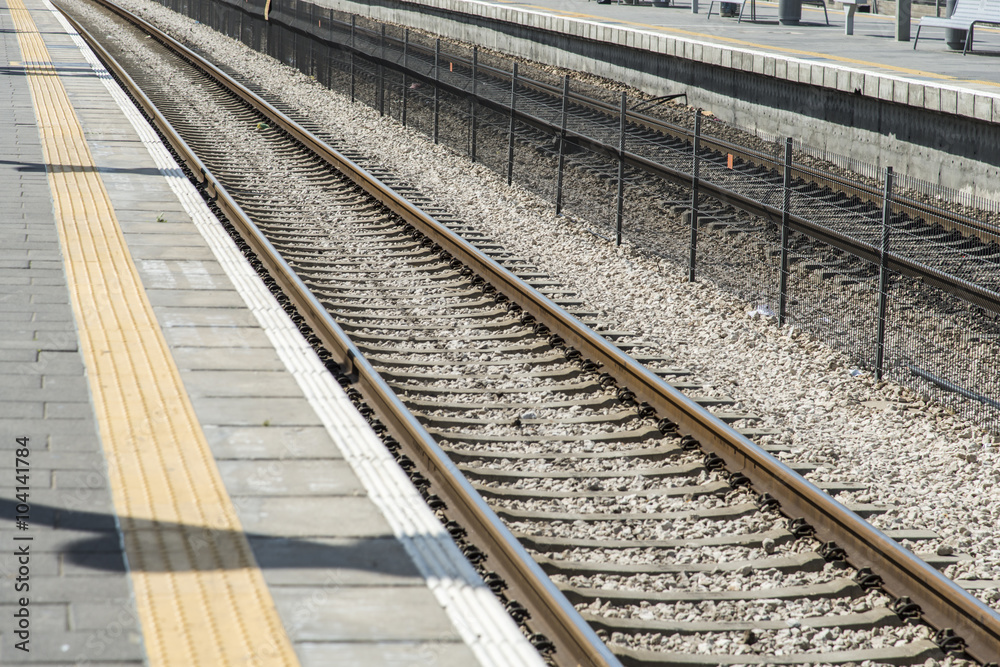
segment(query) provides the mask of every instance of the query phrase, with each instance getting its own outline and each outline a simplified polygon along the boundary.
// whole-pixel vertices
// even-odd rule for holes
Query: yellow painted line
[[[130,256],[103,182],[97,173],[81,127],[43,41],[22,0],[9,0],[38,122],[73,306],[81,338],[81,346],[108,465],[113,499],[121,525],[149,662],[154,667],[286,666],[299,664],[225,488]]]
[[[721,36],[678,28],[614,19],[612,23],[607,23],[608,27],[624,26],[673,35],[678,35],[695,38],[705,41],[717,41],[744,47],[758,49],[769,52],[779,52],[793,55],[817,58],[864,67],[886,70],[897,73],[946,81],[985,85],[1000,87],[1000,83],[996,82],[966,80],[954,76],[842,56],[757,43],[736,38]],[[543,6],[525,4],[518,2],[505,2],[501,0],[498,4],[518,7],[569,18],[574,18],[603,23],[609,21],[608,17],[558,10]]]

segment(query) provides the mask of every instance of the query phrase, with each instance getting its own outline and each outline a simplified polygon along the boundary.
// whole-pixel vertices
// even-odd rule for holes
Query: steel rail
[[[362,188],[494,286],[499,291],[593,361],[599,362],[617,381],[655,409],[659,415],[677,424],[680,431],[694,436],[704,449],[723,458],[729,471],[747,476],[758,490],[774,496],[787,516],[804,518],[822,541],[834,541],[846,551],[848,562],[856,568],[869,567],[881,578],[883,590],[895,597],[909,596],[922,610],[924,619],[939,629],[951,628],[964,640],[969,656],[987,663],[1000,655],[1000,615],[759,447],[614,346],[557,305],[361,169],[357,165],[291,122],[281,113],[264,104],[265,115],[310,146]],[[450,478],[456,468],[404,407],[349,340],[340,337],[343,332],[295,275],[282,275],[280,281],[300,299],[307,310],[303,314],[340,361],[358,376],[360,387],[394,435],[407,443],[426,437],[427,443],[420,457],[430,477],[448,491],[465,492],[469,485],[463,478]],[[510,535],[475,493],[463,510],[488,526],[494,536]],[[251,225],[245,231],[276,271],[287,267],[268,242]],[[577,654],[588,658],[584,664],[596,664],[599,657],[612,665],[618,661],[601,643],[602,651],[580,647]],[[515,579],[516,592],[532,597],[528,602],[543,602],[553,587],[550,581],[541,591],[524,591]],[[538,566],[518,547],[530,563],[515,561],[503,566],[533,574],[538,572]],[[236,214],[238,208],[219,185],[212,185],[220,200]],[[232,90],[248,101],[256,98],[237,83]],[[559,594],[560,602],[549,601],[554,612],[568,604]],[[507,550],[512,547],[496,539],[498,549]],[[177,45],[194,60],[199,58],[181,45]],[[225,79],[220,71],[213,75]],[[535,619],[543,623],[553,619]]]
[[[355,378],[355,385],[395,438],[414,455],[420,467],[491,560],[491,565],[507,582],[511,596],[532,611],[531,628],[547,636],[556,647],[555,662],[561,665],[587,665],[616,667],[621,664],[506,527],[420,423],[414,417],[259,229],[118,63],[82,26],[67,14],[67,19],[144,109],[265,266],[345,373]],[[197,55],[151,25],[105,0],[94,0],[149,33],[153,37],[199,67],[307,145],[380,200],[395,198],[391,190],[358,166],[306,132],[281,113]]]

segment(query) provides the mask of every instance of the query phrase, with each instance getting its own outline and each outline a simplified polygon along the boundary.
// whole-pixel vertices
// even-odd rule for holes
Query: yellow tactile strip
[[[295,665],[297,661],[223,483],[131,259],[104,185],[96,170],[81,127],[43,41],[22,0],[9,0],[36,112],[60,236],[70,292],[109,471],[113,498],[120,520],[149,662],[152,666]]]

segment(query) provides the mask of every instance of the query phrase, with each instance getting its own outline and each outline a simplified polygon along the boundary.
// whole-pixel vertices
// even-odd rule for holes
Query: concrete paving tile
[[[87,424],[82,428],[78,426],[76,433],[50,433],[48,446],[50,451],[69,452],[102,452],[102,446],[96,434],[96,427],[92,424]]]
[[[362,497],[259,497],[247,496],[233,499],[245,531],[259,536],[318,537],[379,537],[391,535],[391,530],[380,512],[369,499]]]
[[[40,303],[32,301],[30,293],[25,292],[15,295],[11,295],[0,303],[3,312],[21,312],[25,311],[37,314],[37,318],[45,317],[50,319],[53,315],[68,316],[72,316],[72,309],[68,303]]]
[[[313,495],[318,496],[365,495],[365,491],[349,464],[342,460],[268,460],[242,461],[224,460],[217,463],[230,496],[298,496]],[[56,482],[63,475],[72,473],[56,473]]]
[[[44,331],[40,332],[33,329],[33,324],[28,324],[27,328],[20,328],[16,329],[6,328],[4,332],[5,338],[0,344],[1,349],[21,349],[28,350],[34,353],[42,350],[47,351],[69,351],[76,352],[78,348],[78,340],[75,330],[69,326],[62,327],[58,330]]]
[[[120,576],[125,573],[124,560],[119,547],[114,552],[100,551],[82,551],[62,554],[55,552],[37,552],[32,548],[30,554],[30,575],[32,580],[36,577],[95,576]]]
[[[124,557],[120,550],[106,552],[96,551],[63,554],[59,555],[59,568],[58,575],[66,577],[93,576],[118,576],[126,573]]]
[[[425,587],[339,587],[316,589],[309,587],[293,587],[275,586],[271,592],[292,641],[357,642],[367,640],[391,642],[429,640],[434,642],[447,641],[461,641],[459,636],[432,593]]]
[[[39,362],[49,364],[63,363],[66,364],[81,364],[82,368],[82,361],[80,355],[76,352],[52,350],[42,350],[39,354]]]
[[[121,551],[118,529],[100,532],[81,530],[57,529],[31,530],[32,537],[31,548],[32,553],[59,555],[60,554],[117,553]],[[23,533],[13,530],[0,530],[0,539],[3,539],[5,544],[12,544],[12,538]]]
[[[65,276],[61,272],[57,275],[38,275],[37,271],[32,271],[32,284],[43,285],[56,285],[65,286],[66,284]]]
[[[31,464],[28,483],[31,490],[35,490],[48,489],[52,488],[52,472],[37,464],[36,458],[33,454],[29,459]],[[15,487],[19,487],[23,486],[23,480],[19,480],[12,470],[10,474],[0,475],[0,487],[8,498],[13,497]]]
[[[65,296],[68,294],[67,289],[64,285],[54,286],[48,286],[31,283],[29,279],[28,284],[20,290],[33,295],[60,295]]]
[[[0,269],[7,269],[23,271],[28,269],[30,265],[28,260],[26,258],[20,259],[9,258],[0,258]]]
[[[62,469],[52,471],[53,488],[66,490],[77,489],[84,489],[107,488],[108,484],[106,468],[96,467],[89,469]]]
[[[86,401],[79,402],[49,402],[45,403],[45,419],[85,419],[92,418],[94,414],[90,403]]]
[[[424,580],[400,542],[393,537],[380,537],[364,539],[323,539],[259,538],[250,536],[250,543],[257,561],[269,586],[282,585],[363,586],[385,585],[390,586],[414,585],[423,586]]]
[[[32,488],[31,495],[30,525],[40,529],[45,526],[75,530],[88,530],[96,532],[103,532],[116,530],[113,505],[106,489],[38,489]]]
[[[255,315],[244,307],[232,308],[204,307],[173,307],[161,306],[156,309],[156,316],[162,327],[238,327],[253,328],[258,326]]]
[[[130,246],[130,253],[135,260],[144,260],[213,261],[214,257],[212,251],[205,247],[179,247],[154,245],[142,246]]]
[[[192,223],[188,222],[178,222],[168,220],[164,222],[149,221],[134,219],[127,219],[123,220],[119,220],[120,226],[129,242],[133,235],[157,234],[170,235],[188,233],[192,230]]]
[[[88,667],[145,667],[146,663],[142,660],[100,661],[102,660],[94,661],[89,659],[84,663],[72,658],[71,660],[60,662],[55,662],[49,661],[32,663],[32,667],[79,667],[82,663]]]
[[[216,459],[294,459],[299,458],[310,459],[336,457],[340,459],[341,453],[326,432],[324,427],[319,426],[307,427],[267,427],[259,426],[237,427],[204,426],[203,431]]]
[[[168,247],[189,248],[207,248],[204,238],[190,225],[184,230],[172,234],[156,233],[148,234],[126,233],[126,241],[130,249],[142,247]]]
[[[102,636],[93,632],[75,632],[69,631],[43,641],[32,639],[30,653],[23,656],[17,655],[19,664],[31,665],[44,664],[66,660],[69,664],[93,666],[96,660],[102,660],[119,666],[122,661],[142,661],[146,657],[141,642],[141,635],[135,632],[130,632],[124,637],[113,637],[106,633]],[[9,640],[4,634],[1,638],[5,645]],[[13,649],[3,654],[9,656],[14,655]]]
[[[35,375],[59,375],[82,376],[84,372],[83,362],[69,359],[55,359],[44,355],[53,351],[42,350],[38,354],[39,360],[32,362],[0,362],[0,375],[8,374],[17,375],[24,373]]]
[[[171,260],[157,259],[136,260],[136,264],[140,274],[176,276],[182,275],[192,277],[192,282],[196,287],[202,280],[215,280],[228,282],[228,277],[222,267],[213,260],[205,261],[194,259]],[[207,287],[216,287],[217,283],[210,283]],[[178,287],[185,287],[178,283]],[[172,284],[166,288],[173,288]]]
[[[27,249],[27,255],[31,263],[39,260],[54,261],[62,262],[62,254],[60,248],[48,248],[44,249]]]
[[[69,296],[64,292],[59,294],[49,294],[33,293],[31,296],[31,304],[58,304],[69,305]]]
[[[36,311],[33,318],[34,322],[53,322],[68,323],[74,321],[72,309],[68,306],[53,307],[49,305],[37,304],[32,304]],[[42,311],[38,310],[43,307],[47,310]]]
[[[361,643],[348,640],[341,642],[297,642],[295,648],[302,667],[324,667],[335,664],[339,667],[369,667],[373,665],[391,665],[395,667],[466,667],[479,663],[470,648],[460,641],[451,641]]]
[[[258,371],[282,371],[286,368],[273,350],[251,349],[239,349],[221,350],[213,348],[197,347],[174,347],[172,350],[176,364],[182,371],[187,370],[205,371],[214,370],[220,371],[231,370]]]
[[[98,532],[107,532],[116,529],[115,510],[109,498],[105,501],[99,493],[92,492],[88,489],[57,489],[56,492],[63,493],[69,507],[78,506],[84,509],[78,511],[71,509],[65,509],[54,511],[54,521],[53,526],[57,528],[86,529]],[[70,495],[78,491],[80,495]],[[103,512],[99,511],[103,505]]]
[[[0,361],[9,362],[36,362],[38,353],[37,350],[26,347],[8,347],[5,341],[0,341]]]
[[[62,284],[65,284],[65,275],[62,269],[54,270],[39,270],[26,273],[23,268],[10,268],[0,267],[0,279],[5,279],[11,277],[22,277],[28,275],[34,279],[45,277],[53,278],[58,277],[62,279]]]
[[[216,288],[211,290],[157,289],[148,289],[147,294],[151,303],[155,308],[164,307],[207,308],[246,308],[246,304],[235,289]],[[256,320],[251,323],[255,324]]]
[[[0,374],[2,385],[11,391],[41,389],[44,376],[38,374]]]
[[[33,597],[32,602],[48,603],[80,600],[110,602],[114,602],[131,599],[131,591],[125,576],[92,578],[78,577],[51,577],[39,576],[31,579]]]
[[[318,417],[307,402],[300,399],[278,398],[202,398],[194,403],[195,411],[201,423],[225,426],[313,426],[321,424]]]
[[[261,397],[278,397],[299,398],[303,397],[302,391],[295,380],[286,372],[274,371],[239,370],[188,370],[183,375],[184,384],[190,396],[217,397],[238,397],[242,396]]]
[[[35,339],[39,339],[44,335],[55,335],[55,334],[76,336],[75,321],[71,319],[49,322],[37,321],[33,321],[29,323],[17,324],[16,329],[12,327],[6,328],[5,331],[31,331]],[[58,340],[66,340],[61,338]]]
[[[0,403],[0,419],[40,419],[44,417],[44,413],[43,404],[36,402],[22,402],[6,401]]]
[[[42,448],[41,444],[31,443],[31,460],[35,473],[42,469],[49,470],[102,471],[106,469],[106,462],[102,452],[52,451]]]
[[[33,320],[33,312],[30,310],[18,310],[11,308],[0,309],[0,322],[3,322],[5,326],[11,322],[29,322]]]
[[[130,600],[108,604],[90,603],[85,601],[73,602],[68,608],[69,619],[73,629],[80,631],[87,630],[97,630],[117,624],[124,628],[135,629],[139,627],[138,616],[134,603]]]
[[[83,376],[57,375],[42,375],[42,386],[46,389],[65,393],[65,395],[69,395],[89,397],[90,388],[87,378]]]
[[[30,590],[26,596],[29,602],[29,616],[31,625],[32,635],[41,638],[52,632],[64,632],[70,629],[69,621],[70,617],[69,605],[63,602],[48,604],[35,604],[30,595]],[[20,606],[13,602],[21,595],[12,590],[10,597],[5,597],[4,603],[0,605],[0,616],[6,620],[12,618],[14,613],[20,610]],[[12,627],[8,627],[3,630],[13,629]]]
[[[29,261],[29,265],[32,270],[60,270],[64,267],[62,261],[38,259],[33,259]]]
[[[272,345],[264,332],[260,328],[240,327],[172,327],[164,329],[163,333],[170,346],[213,348],[262,348],[273,349]]]

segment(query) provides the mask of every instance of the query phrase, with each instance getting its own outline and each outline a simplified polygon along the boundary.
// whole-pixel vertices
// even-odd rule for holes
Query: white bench
[[[963,50],[963,55],[972,50],[974,26],[980,24],[1000,25],[1000,0],[957,0],[952,15],[948,18],[927,17],[920,19],[913,45],[915,50],[918,42],[921,28],[925,26],[965,30],[967,31]]]

